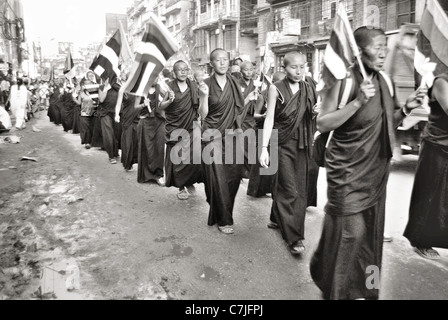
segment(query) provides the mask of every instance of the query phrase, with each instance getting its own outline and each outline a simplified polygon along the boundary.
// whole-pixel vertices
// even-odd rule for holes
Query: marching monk
[[[233,210],[235,199],[240,185],[241,177],[241,165],[237,164],[236,157],[238,149],[234,147],[233,150],[225,150],[225,140],[237,138],[239,133],[236,129],[241,129],[240,115],[243,111],[244,105],[244,99],[237,80],[227,73],[229,66],[229,57],[225,50],[217,48],[210,55],[210,63],[215,73],[199,85],[200,99],[199,111],[203,122],[203,152],[202,157],[206,197],[210,207],[208,222],[209,226],[218,225],[218,229],[225,234],[234,234]],[[226,160],[226,152],[229,153]]]
[[[172,92],[169,102],[164,110],[166,121],[165,127],[166,133],[165,181],[167,187],[175,187],[179,188],[178,197],[181,200],[188,200],[190,193],[195,192],[194,184],[202,182],[202,169],[200,163],[196,164],[193,163],[193,130],[195,122],[197,123],[199,115],[198,113],[199,101],[198,88],[197,84],[188,78],[188,74],[189,70],[188,66],[184,61],[180,60],[175,63],[173,68],[175,79],[169,82],[168,85]],[[182,132],[182,140],[179,142],[179,135]],[[178,130],[179,134],[176,135],[176,130]]]
[[[312,126],[313,108],[317,100],[316,87],[314,80],[305,76],[306,64],[306,58],[301,52],[289,52],[284,59],[284,68],[287,76],[282,80],[273,84],[269,89],[266,120],[264,126],[262,151],[260,158],[260,163],[264,168],[268,168],[270,161],[270,155],[268,149],[273,128],[278,130],[278,160],[279,168],[274,178],[272,189],[273,202],[271,212],[271,220],[267,227],[274,229],[278,228],[289,247],[291,254],[300,255],[306,250],[303,241],[305,237],[305,217],[307,206],[308,168],[311,157],[313,139]]]
[[[137,181],[140,183],[155,182],[161,186],[165,186],[164,171],[165,147],[165,114],[160,105],[171,103],[167,99],[168,92],[165,97],[161,97],[161,89],[156,80],[150,89],[148,97],[145,100],[145,107],[141,109],[137,131],[138,141],[138,166]]]
[[[375,272],[374,277],[379,279],[381,270],[387,185],[395,139],[394,132],[403,119],[413,108],[420,107],[427,90],[419,90],[409,96],[404,105],[399,104],[394,93],[392,80],[382,71],[387,54],[387,42],[386,35],[382,29],[363,26],[354,31],[354,36],[361,53],[361,62],[365,69],[365,79],[361,72],[362,68],[357,62],[350,72],[353,82],[354,96],[343,108],[339,108],[339,96],[341,92],[343,80],[338,80],[335,85],[322,93],[322,104],[317,119],[318,130],[323,133],[334,131],[326,151],[327,194],[328,198],[320,243],[310,262],[310,270],[312,278],[323,294],[324,299],[333,300],[345,300],[364,299],[375,300],[379,298],[379,284],[367,279]]]
[[[138,138],[137,134],[138,130],[139,116],[144,106],[144,98],[124,93],[123,95],[119,95],[116,106],[115,113],[115,122],[120,123],[122,127],[121,140],[121,162],[125,170],[129,171],[133,169],[133,165],[138,163]]]
[[[244,110],[241,115],[242,127],[243,131],[249,130],[253,130],[255,134],[256,121],[254,117],[254,112],[258,97],[258,89],[255,87],[253,78],[254,74],[254,68],[253,64],[249,61],[244,61],[240,64],[240,68],[242,76],[240,80],[238,81],[243,95],[245,105]],[[245,165],[243,168],[243,178],[249,178],[252,165],[249,162],[249,141],[247,141],[244,146],[245,158]]]

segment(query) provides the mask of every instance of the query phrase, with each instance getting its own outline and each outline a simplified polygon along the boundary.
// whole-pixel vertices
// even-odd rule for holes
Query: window
[[[215,49],[219,47],[218,43],[219,37],[215,32],[210,32],[210,38],[209,36],[210,42],[210,52],[211,52]]]
[[[274,27],[275,31],[283,32],[283,19],[280,12],[279,12],[275,14],[274,19]]]
[[[398,28],[405,23],[415,23],[415,0],[398,0],[397,3],[397,25],[396,27]]]
[[[201,0],[200,3],[200,13],[204,13],[207,12],[207,2],[209,1],[205,0]]]
[[[306,4],[302,4],[292,5],[290,10],[291,14],[291,19],[300,19],[301,29],[301,35],[307,35],[309,34],[310,22],[310,4],[308,3],[304,3]]]
[[[196,57],[199,57],[207,53],[206,50],[207,47],[206,42],[206,34],[204,30],[198,30],[195,34],[196,45],[195,46],[195,53]]]
[[[234,25],[226,25],[224,32],[224,49],[227,51],[235,50],[236,48],[236,26]]]

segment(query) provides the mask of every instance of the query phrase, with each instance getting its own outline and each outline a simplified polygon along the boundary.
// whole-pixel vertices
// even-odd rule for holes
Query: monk
[[[268,168],[270,160],[268,148],[273,128],[278,130],[278,153],[279,169],[274,178],[272,189],[273,202],[271,210],[271,218],[268,227],[274,229],[280,229],[282,236],[289,248],[291,254],[300,255],[306,250],[303,241],[305,237],[305,216],[308,203],[307,195],[308,183],[307,178],[311,156],[313,137],[313,128],[312,124],[313,108],[317,101],[316,84],[314,80],[305,76],[306,65],[307,61],[305,55],[294,51],[285,55],[283,64],[286,74],[284,79],[271,85],[268,94],[267,114],[264,126],[262,151],[260,158],[261,167]]]
[[[387,44],[384,30],[365,26],[359,28],[353,33],[361,54],[362,63],[365,69],[367,78],[363,77],[358,63],[350,71],[356,95],[343,108],[339,108],[338,98],[341,92],[342,80],[338,80],[335,85],[322,93],[321,109],[317,117],[317,129],[322,133],[335,131],[326,151],[327,194],[328,201],[325,207],[325,218],[321,237],[318,247],[311,260],[310,265],[311,276],[326,300],[347,300],[364,299],[375,300],[379,298],[379,284],[367,281],[373,270],[380,273],[382,259],[387,182],[389,177],[392,152],[395,142],[394,132],[404,118],[413,109],[421,106],[426,90],[419,90],[410,95],[404,106],[400,106],[394,93],[392,80],[382,71],[387,53]]]
[[[210,206],[208,222],[209,226],[217,225],[219,230],[225,234],[234,234],[233,211],[235,200],[241,181],[241,165],[236,162],[237,147],[230,150],[225,150],[225,139],[234,139],[238,134],[237,129],[241,129],[241,114],[244,110],[244,99],[237,80],[228,74],[229,64],[229,57],[225,50],[217,48],[210,55],[210,63],[214,71],[213,75],[199,84],[200,102],[199,111],[202,119],[203,141],[203,150],[202,159],[204,174],[204,181],[207,200]],[[226,152],[230,152],[227,156],[231,161],[226,161]]]
[[[173,70],[175,79],[169,82],[168,85],[172,93],[169,102],[164,110],[166,119],[166,154],[165,161],[166,187],[179,187],[178,199],[186,201],[195,189],[194,184],[202,182],[202,169],[200,163],[196,164],[193,163],[193,131],[195,122],[197,123],[199,116],[198,110],[199,102],[198,88],[197,84],[188,78],[189,67],[184,61],[180,60],[173,65]],[[179,136],[175,134],[177,130],[182,130],[182,133],[189,136],[182,136],[182,141],[179,141]],[[177,157],[173,164],[172,156]]]

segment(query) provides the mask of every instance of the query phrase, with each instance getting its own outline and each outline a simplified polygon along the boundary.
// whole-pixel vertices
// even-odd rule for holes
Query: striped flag
[[[163,69],[168,59],[178,51],[175,41],[166,27],[155,15],[151,14],[149,21],[146,27],[146,31],[143,37],[142,42],[136,52],[134,63],[127,82],[123,86],[121,92],[128,93],[133,95],[146,97],[149,93],[149,91],[154,82]]]
[[[111,84],[115,83],[121,72],[119,67],[121,63],[123,58],[122,53],[123,48],[127,48],[127,41],[123,32],[120,27],[111,38],[102,47],[97,58],[93,62],[89,69],[93,71],[97,75],[104,81],[108,79]]]
[[[354,39],[353,32],[345,10],[345,6],[342,2],[335,17],[334,26],[328,43],[325,51],[322,71],[319,83],[318,82],[317,91],[322,91],[330,89],[337,81],[346,78],[349,68],[353,63],[355,57],[359,56],[359,50]]]
[[[417,86],[421,85],[429,88],[432,87],[435,75],[446,72],[448,72],[448,18],[446,13],[437,0],[428,0],[422,16],[420,30],[417,37],[417,46],[415,52],[414,64],[416,71],[416,82]]]

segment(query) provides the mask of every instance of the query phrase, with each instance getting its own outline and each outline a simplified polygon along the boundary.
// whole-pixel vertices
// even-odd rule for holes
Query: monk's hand
[[[205,82],[201,82],[199,85],[199,93],[201,97],[208,97],[209,93],[209,89],[206,83]]]
[[[172,103],[175,99],[175,94],[174,92],[170,90],[169,93],[169,102]]]
[[[318,102],[313,108],[313,113],[314,115],[318,115],[320,113],[321,109],[321,102]]]
[[[366,104],[371,98],[375,96],[376,92],[375,87],[370,81],[364,81],[360,86],[360,87],[357,98],[355,99],[362,105]]]
[[[264,168],[269,168],[270,160],[270,156],[267,148],[263,148],[260,157],[260,165]]]
[[[423,105],[425,97],[427,96],[428,92],[428,88],[425,86],[421,87],[420,87],[408,97],[408,98],[405,105],[405,111],[410,112],[410,111]]]
[[[256,101],[258,98],[258,92],[259,91],[256,90],[252,91],[249,95],[249,101]]]
[[[120,123],[120,118],[119,114],[116,114],[114,119],[116,123]]]

